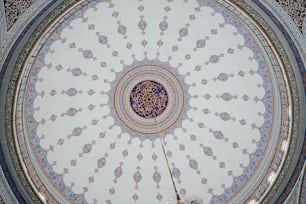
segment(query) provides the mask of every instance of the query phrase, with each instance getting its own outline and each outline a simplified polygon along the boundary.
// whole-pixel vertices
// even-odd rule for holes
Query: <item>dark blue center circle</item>
[[[155,81],[147,80],[145,80],[135,85],[130,94],[130,103],[133,110],[136,114],[144,118],[154,118],[158,116],[163,113],[167,106],[168,100],[168,96],[166,91],[164,87],[159,83]]]

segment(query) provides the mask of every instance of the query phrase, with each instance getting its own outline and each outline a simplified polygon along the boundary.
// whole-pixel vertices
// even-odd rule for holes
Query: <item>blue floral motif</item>
[[[216,4],[212,2],[209,2],[208,5],[210,7],[216,12],[221,14],[225,18],[226,22],[232,25],[237,29],[238,33],[244,37],[245,42],[245,46],[252,50],[254,54],[254,59],[257,61],[259,69],[258,70],[258,74],[262,77],[263,81],[263,87],[265,91],[265,96],[261,99],[265,106],[264,120],[264,124],[258,128],[261,134],[261,138],[257,144],[257,148],[256,151],[250,154],[250,162],[248,166],[244,167],[244,171],[242,175],[234,177],[234,181],[231,187],[225,189],[224,193],[220,195],[214,195],[210,203],[217,203],[224,202],[230,199],[242,186],[252,175],[255,172],[257,164],[259,163],[261,159],[264,154],[268,141],[269,134],[267,134],[271,128],[272,120],[272,114],[273,110],[272,105],[272,100],[273,96],[272,89],[272,85],[269,79],[270,79],[264,59],[258,47],[253,43],[253,39],[243,25],[233,18],[232,19],[231,15]]]

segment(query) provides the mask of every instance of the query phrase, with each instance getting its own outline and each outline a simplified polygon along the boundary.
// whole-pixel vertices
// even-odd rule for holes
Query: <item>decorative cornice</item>
[[[301,126],[301,124],[305,124],[304,112],[300,108],[306,103],[302,97],[305,93],[306,81],[305,67],[300,53],[295,44],[292,40],[289,34],[276,17],[262,3],[257,0],[252,1],[258,6],[258,10],[262,10],[275,24],[277,27],[283,34],[294,55],[290,58],[289,55],[284,47],[284,42],[281,42],[279,38],[273,29],[257,10],[250,6],[247,2],[239,0],[236,3],[242,7],[249,15],[253,17],[258,24],[265,30],[276,47],[285,65],[291,86],[290,88],[293,100],[293,126],[292,139],[286,161],[278,178],[271,190],[264,201],[264,203],[269,203],[277,193],[278,189],[282,188],[287,177],[289,176],[290,180],[286,186],[284,192],[277,198],[277,203],[281,203],[285,200],[296,181],[302,168],[306,155],[305,142],[305,127]],[[290,61],[293,57],[297,64],[299,70],[303,79],[304,89],[304,94],[299,93],[299,90],[296,77],[295,68],[294,62]],[[295,168],[292,176],[288,175],[293,165]],[[301,144],[297,141],[304,141],[302,145],[303,149],[299,152],[299,147]],[[295,162],[298,156],[298,163]]]
[[[13,131],[11,126],[12,122],[12,108],[11,110],[14,94],[14,88],[19,76],[19,72],[22,66],[24,60],[30,51],[32,46],[37,40],[45,29],[56,18],[65,10],[78,1],[76,0],[68,0],[59,3],[55,9],[49,11],[50,7],[55,2],[52,2],[42,9],[38,15],[28,24],[16,41],[12,47],[5,60],[0,73],[0,90],[4,93],[3,80],[8,69],[9,70],[14,70],[13,75],[7,77],[11,77],[9,82],[7,86],[9,91],[6,93],[6,97],[5,112],[0,114],[5,114],[4,121],[1,121],[5,127],[4,134],[0,136],[1,143],[5,142],[6,147],[10,154],[5,156],[4,151],[2,146],[0,146],[0,163],[3,170],[6,178],[9,184],[19,203],[27,203],[24,199],[24,195],[21,194],[21,190],[15,182],[18,179],[23,188],[31,199],[31,203],[40,203],[40,199],[38,198],[36,194],[33,190],[30,184],[27,180],[20,164],[18,158],[14,144]],[[31,28],[34,24],[38,22],[42,16],[43,16],[48,12],[49,12],[47,16],[42,20],[32,33],[27,33]],[[26,39],[26,42],[22,49],[23,50],[18,51],[17,46]],[[7,162],[11,162],[14,169],[10,169]],[[11,171],[15,172],[18,178],[13,178]],[[12,61],[14,57],[12,56],[18,56],[17,61]],[[10,158],[9,161],[6,159]]]
[[[273,14],[274,18],[276,18],[279,25],[280,24],[286,28],[286,33],[288,33],[293,41],[301,53],[302,57],[306,55],[306,42],[305,44],[306,38],[306,33],[305,31],[302,33],[299,29],[294,21],[283,8],[276,1],[266,0],[257,0],[255,1],[263,5],[264,5],[265,9]],[[306,24],[306,18],[305,16],[304,25]],[[304,64],[306,63],[306,59],[302,59],[304,60]],[[304,26],[304,30],[306,29],[306,26]]]

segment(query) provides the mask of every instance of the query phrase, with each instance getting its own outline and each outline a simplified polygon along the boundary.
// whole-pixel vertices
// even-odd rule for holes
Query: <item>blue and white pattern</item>
[[[34,63],[28,71],[29,75],[25,98],[26,102],[25,117],[29,131],[26,136],[36,158],[36,164],[46,175],[43,180],[55,184],[54,197],[77,203],[120,203],[124,202],[149,203],[165,203],[167,199],[173,197],[174,191],[164,154],[169,162],[175,185],[181,197],[187,199],[190,195],[198,197],[205,203],[229,202],[236,197],[249,198],[250,190],[241,191],[242,186],[253,186],[250,180],[261,168],[261,162],[264,157],[270,157],[266,150],[272,142],[272,133],[279,123],[272,118],[275,111],[272,107],[276,88],[273,81],[273,71],[260,43],[254,33],[250,33],[245,25],[218,4],[208,1],[135,1],[127,6],[124,0],[92,2],[75,13],[56,29],[43,43]],[[148,105],[149,109],[140,110],[149,98],[155,100],[155,105]],[[125,102],[133,108],[133,114],[126,109]],[[149,90],[148,87],[157,87],[156,91]],[[145,119],[139,121],[134,114]],[[145,93],[139,98],[137,93]],[[102,18],[107,24],[100,23]],[[170,106],[173,111],[168,113]],[[155,97],[148,96],[155,93]]]

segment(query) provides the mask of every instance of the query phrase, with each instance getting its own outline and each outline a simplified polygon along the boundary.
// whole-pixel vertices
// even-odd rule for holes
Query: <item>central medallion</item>
[[[131,93],[130,94],[130,102],[131,106],[135,113],[144,118],[155,118],[161,114],[163,113],[167,106],[168,101],[168,97],[167,92],[163,86],[159,83],[155,81],[147,80],[146,80],[139,83],[133,88]]]
[[[182,113],[184,105],[184,92],[180,82],[174,73],[173,73],[168,69],[160,66],[152,65],[142,65],[131,69],[121,76],[116,86],[114,94],[114,108],[118,117],[125,126],[136,132],[144,134],[156,134],[168,129],[174,125]]]

